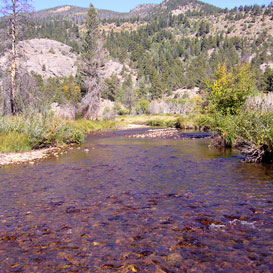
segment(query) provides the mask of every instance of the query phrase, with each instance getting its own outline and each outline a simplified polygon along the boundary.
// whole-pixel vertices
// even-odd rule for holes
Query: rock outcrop
[[[17,61],[17,66],[22,68],[29,72],[29,73],[33,71],[38,74],[42,75],[43,78],[46,79],[50,77],[60,77],[72,75],[75,75],[77,70],[77,64],[76,66],[77,56],[71,52],[71,47],[59,42],[53,40],[45,39],[33,39],[19,42],[17,46],[17,52],[18,56]],[[8,68],[10,55],[7,51],[0,59],[0,65],[2,69]]]

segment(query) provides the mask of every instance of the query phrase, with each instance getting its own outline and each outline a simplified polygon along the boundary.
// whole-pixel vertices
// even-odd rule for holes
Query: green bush
[[[250,110],[252,111],[243,111],[237,115],[224,115],[220,113],[215,113],[206,117],[207,118],[203,117],[203,124],[206,122],[214,132],[219,133],[222,140],[221,145],[224,145],[226,147],[236,146],[240,149],[245,146],[247,146],[250,154],[255,154],[259,157],[259,161],[265,161],[269,162],[273,160],[273,112],[265,112]]]
[[[149,105],[150,105],[149,101],[145,99],[142,99],[138,101],[136,105],[136,112],[139,114],[149,114]]]
[[[146,122],[147,127],[148,126],[161,127],[162,127],[166,125],[166,124],[163,120],[157,119],[152,119],[154,120],[150,120]]]
[[[67,123],[65,123],[60,129],[58,133],[61,138],[63,143],[67,144],[74,143],[79,144],[83,142],[84,140],[84,136],[83,132],[76,128],[71,124]]]
[[[248,64],[244,64],[235,66],[232,70],[228,71],[226,65],[219,65],[217,70],[214,76],[215,79],[207,83],[207,95],[209,104],[208,105],[208,111],[211,113],[220,113],[224,115],[229,115],[227,114],[235,115],[240,112],[248,97],[255,92],[255,87],[253,74],[250,70],[250,66]]]
[[[246,111],[237,116],[235,120],[232,125],[234,126],[235,134],[237,141],[244,141],[249,143],[253,146],[255,146],[258,148],[263,147],[261,146],[267,147],[268,151],[273,152],[273,112],[248,111]]]
[[[180,116],[179,119],[178,117],[174,125],[175,128],[180,129],[198,129],[198,124],[196,120],[196,116],[194,115],[188,115],[184,116]]]
[[[118,110],[117,114],[122,116],[127,115],[131,114],[129,113],[131,112],[127,109],[119,109],[119,112]]]

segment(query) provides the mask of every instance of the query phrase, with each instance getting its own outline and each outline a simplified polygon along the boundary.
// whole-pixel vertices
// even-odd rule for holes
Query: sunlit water
[[[273,198],[273,166],[241,163],[242,158],[236,153],[208,148],[209,140],[201,139],[158,140],[154,139],[128,139],[127,134],[136,134],[136,130],[90,136],[80,150],[75,149],[57,159],[51,159],[33,166],[0,168],[0,272],[178,272],[273,272]],[[84,152],[85,147],[89,149],[89,153]]]

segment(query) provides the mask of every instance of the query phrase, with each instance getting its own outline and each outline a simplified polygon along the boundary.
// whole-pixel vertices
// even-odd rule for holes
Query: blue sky
[[[137,5],[147,3],[159,3],[164,0],[105,0],[91,0],[94,6],[99,9],[106,9],[123,12],[127,12],[132,9]],[[33,0],[33,5],[34,3],[35,10],[38,10],[50,8],[63,5],[71,5],[83,7],[88,7],[90,3],[90,0]],[[264,4],[268,5],[272,0],[229,0],[225,1],[219,0],[204,0],[203,2],[209,3],[222,8],[229,7],[227,8],[232,8],[236,6],[245,5],[250,5],[257,4],[261,5]]]

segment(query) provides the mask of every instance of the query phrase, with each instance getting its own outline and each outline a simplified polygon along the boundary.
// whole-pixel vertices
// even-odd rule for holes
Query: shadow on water
[[[273,166],[241,163],[241,156],[230,150],[222,151],[208,147],[209,139],[192,139],[192,134],[185,138],[176,140],[150,139],[130,139],[127,135],[144,132],[144,129],[92,135],[87,138],[85,144],[56,159],[51,159],[31,167],[27,166],[0,169],[0,272],[189,272],[269,272],[273,267],[272,261],[273,235],[272,216]]]

